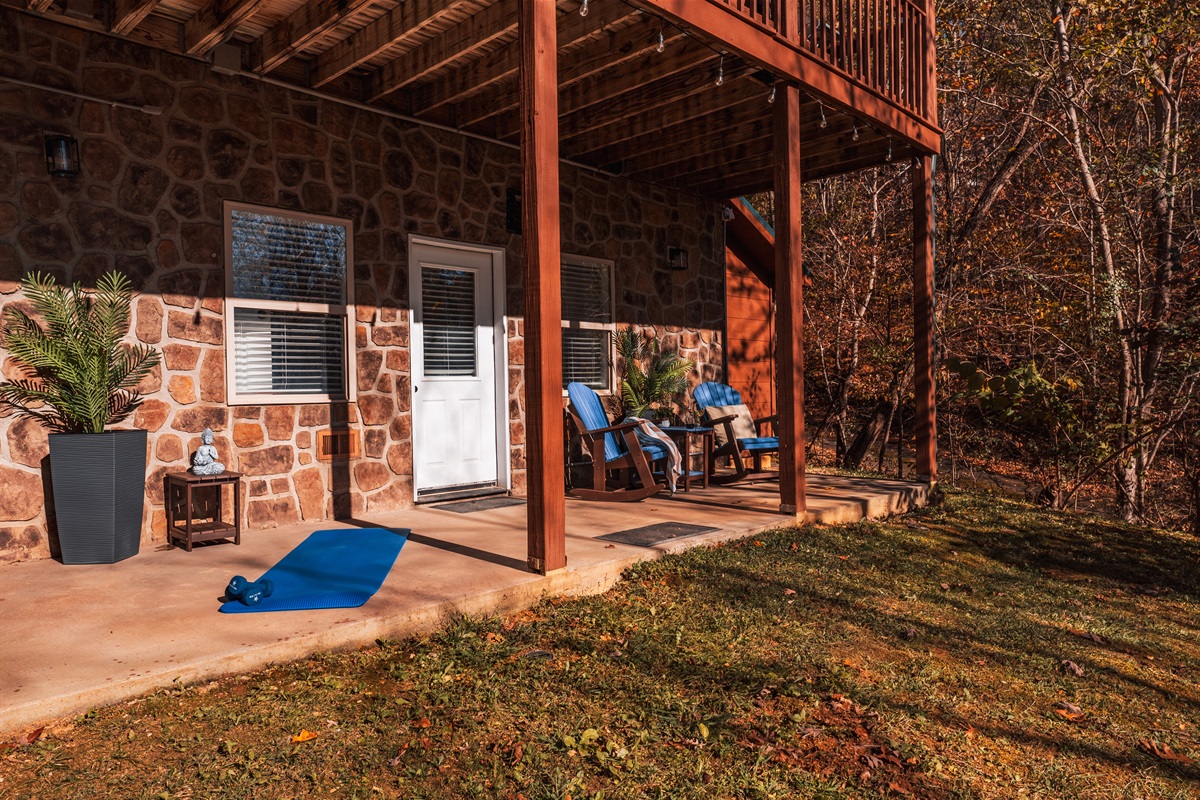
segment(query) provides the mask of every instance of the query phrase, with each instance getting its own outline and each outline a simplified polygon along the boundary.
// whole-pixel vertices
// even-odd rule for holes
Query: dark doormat
[[[667,522],[611,533],[596,538],[639,546],[648,547],[672,540],[720,530],[721,528],[672,522]]]
[[[454,502],[431,506],[435,509],[449,511],[457,513],[469,513],[525,504],[525,500],[517,498],[502,496],[495,496],[471,500]]]

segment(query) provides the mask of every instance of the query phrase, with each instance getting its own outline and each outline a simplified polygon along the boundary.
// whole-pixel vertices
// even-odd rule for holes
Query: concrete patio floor
[[[0,568],[0,732],[8,732],[119,701],[165,686],[245,671],[322,651],[346,649],[429,631],[453,616],[508,613],[530,607],[545,597],[602,593],[615,583],[628,565],[701,545],[741,538],[790,523],[778,513],[778,485],[760,481],[653,498],[634,504],[567,501],[567,568],[543,577],[526,572],[525,505],[463,514],[423,506],[355,521],[325,522],[243,533],[242,544],[201,545],[192,552],[162,547],[114,565],[67,567],[56,561],[25,562]],[[234,573],[257,578],[315,529],[358,526],[408,528],[413,532],[381,590],[361,608],[231,615],[216,612],[226,583]],[[904,512],[926,501],[926,486],[899,481],[808,474],[808,521],[833,524]],[[606,542],[595,537],[659,522],[679,522],[717,527],[721,530],[648,548]]]

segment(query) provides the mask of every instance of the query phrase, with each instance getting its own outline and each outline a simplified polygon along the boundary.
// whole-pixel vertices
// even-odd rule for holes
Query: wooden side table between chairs
[[[174,545],[178,542],[190,553],[194,543],[231,539],[240,546],[240,472],[225,472],[218,475],[196,475],[189,472],[166,473],[164,482],[168,543]],[[233,502],[233,523],[225,521],[224,489],[226,485],[232,486]]]
[[[690,491],[692,477],[698,477],[701,481],[701,488],[708,489],[711,466],[710,460],[713,447],[713,428],[698,426],[667,426],[661,428],[676,444],[683,462],[683,491]],[[691,459],[697,455],[701,458],[701,468],[698,472],[691,469]],[[699,450],[694,449],[695,442],[699,442]]]

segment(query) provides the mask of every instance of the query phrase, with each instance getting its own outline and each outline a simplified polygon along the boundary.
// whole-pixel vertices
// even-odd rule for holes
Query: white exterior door
[[[497,403],[497,377],[505,372],[504,322],[498,308],[502,292],[497,291],[503,268],[500,253],[414,239],[410,247],[410,301],[412,308],[412,390],[414,483],[416,496],[500,485],[507,473],[505,404]]]

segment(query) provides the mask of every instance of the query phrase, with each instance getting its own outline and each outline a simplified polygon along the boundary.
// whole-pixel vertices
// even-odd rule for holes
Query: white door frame
[[[414,355],[415,334],[413,308],[421,290],[420,273],[413,259],[414,246],[422,245],[489,254],[492,258],[493,302],[496,416],[497,488],[507,491],[511,489],[511,466],[508,382],[508,366],[505,251],[501,248],[427,236],[410,234],[408,240],[408,261],[410,356]],[[413,433],[413,501],[419,500],[418,491],[416,441],[418,430],[414,416]],[[410,379],[410,414],[415,415],[417,383]],[[416,357],[410,359],[410,376],[415,373]]]

